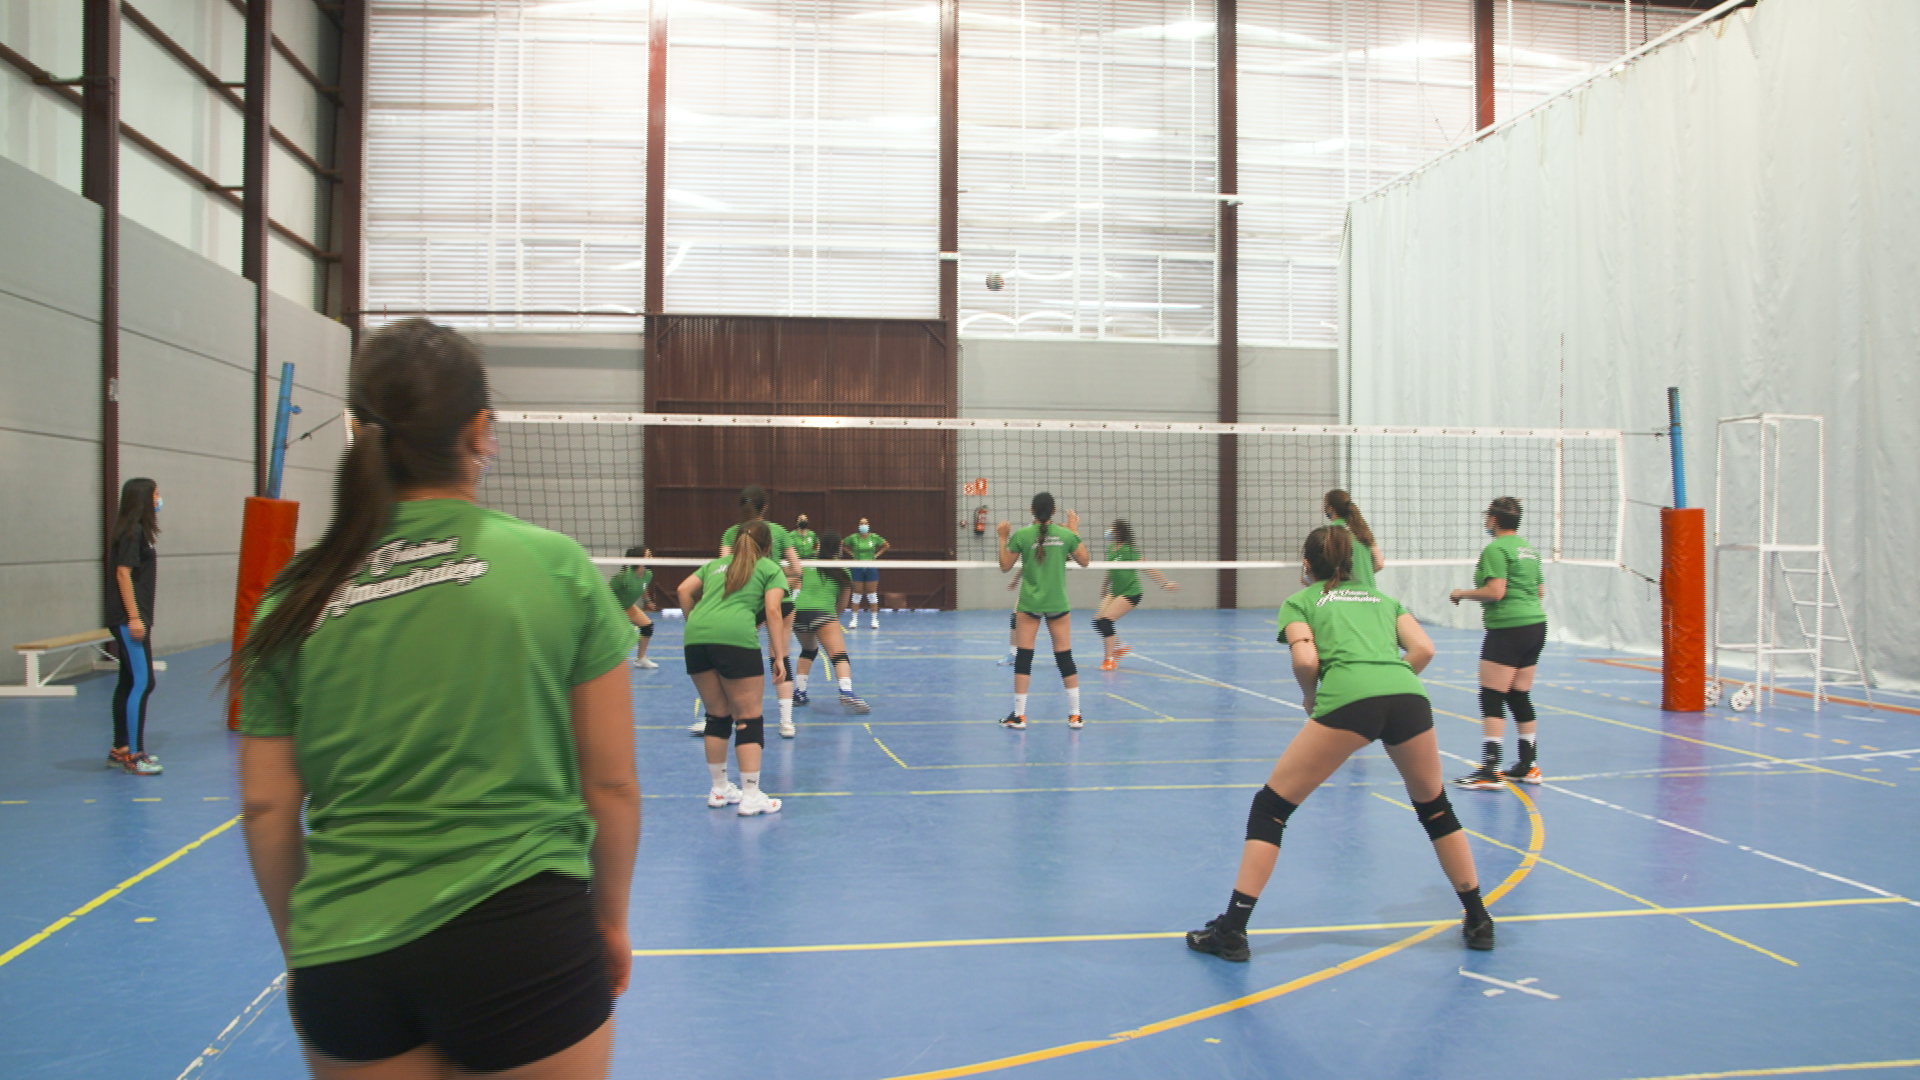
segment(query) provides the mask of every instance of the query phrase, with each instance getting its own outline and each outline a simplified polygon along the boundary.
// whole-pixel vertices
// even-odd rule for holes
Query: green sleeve
[[[1279,614],[1276,640],[1285,643],[1285,628],[1294,623],[1305,623],[1311,626],[1307,611],[1296,595],[1283,603]]]
[[[874,538],[874,547],[876,551],[881,547],[886,546],[889,542],[884,538],[875,533]]]
[[[576,542],[566,557],[560,572],[562,587],[575,591],[580,621],[574,665],[570,677],[572,686],[578,686],[604,674],[623,661],[637,641],[637,631],[610,590],[601,582],[598,571],[583,549]]]
[[[731,547],[739,529],[737,524],[728,528],[723,534],[721,543],[723,547]]]
[[[1476,570],[1476,588],[1484,585],[1487,581],[1497,578],[1506,579],[1509,575],[1509,564],[1505,550],[1498,545],[1489,545],[1484,549]]]
[[[274,737],[292,735],[295,729],[295,716],[285,669],[292,656],[290,649],[259,663],[243,680],[241,713],[239,730],[242,735]],[[257,606],[253,625],[257,627],[278,600],[278,596],[268,596]]]
[[[1007,550],[1017,555],[1026,553],[1027,546],[1024,534],[1025,530],[1016,530],[1009,538],[1007,542]]]

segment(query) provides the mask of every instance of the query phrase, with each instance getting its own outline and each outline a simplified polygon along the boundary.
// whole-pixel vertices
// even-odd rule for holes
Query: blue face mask
[[[1109,543],[1115,543],[1118,539],[1117,534],[1110,530],[1104,536]]]
[[[870,530],[870,526],[865,524],[858,525],[858,532],[862,534],[868,534]]]
[[[161,510],[163,506],[163,499],[156,495],[153,505],[153,509],[157,512]]]

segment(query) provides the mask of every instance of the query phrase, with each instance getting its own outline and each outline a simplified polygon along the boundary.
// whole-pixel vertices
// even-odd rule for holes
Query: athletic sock
[[[1502,754],[1502,745],[1499,738],[1488,738],[1483,740],[1483,766],[1488,769],[1496,769],[1500,763]]]
[[[1537,752],[1534,735],[1518,735],[1518,752],[1520,765],[1531,766],[1536,760]]]
[[[839,690],[844,694],[852,694],[853,686],[850,676],[847,677],[841,677],[838,681]]]
[[[727,766],[725,762],[708,764],[709,769],[712,780],[712,787],[716,790],[723,790],[727,784]]]
[[[779,704],[780,723],[784,725],[788,725],[792,724],[793,704],[791,697],[780,699]]]
[[[1016,716],[1024,717],[1027,709],[1027,703],[1028,695],[1024,693],[1016,693],[1015,696],[1014,712]]]
[[[1258,898],[1234,890],[1231,894],[1229,905],[1218,921],[1221,927],[1241,934],[1245,933],[1250,915],[1256,904]]]
[[[805,673],[801,673],[795,675],[794,682],[794,687],[797,692],[802,693],[807,692],[809,683],[809,675]]]
[[[748,793],[757,792],[759,789],[761,772],[757,771],[752,772],[742,771],[740,774],[741,786],[744,792]]]
[[[1475,924],[1486,921],[1489,917],[1482,899],[1479,887],[1477,886],[1457,893],[1464,911],[1470,923]]]
[[[1067,688],[1070,715],[1080,715],[1081,707],[1081,701],[1080,688],[1074,687],[1072,688]]]

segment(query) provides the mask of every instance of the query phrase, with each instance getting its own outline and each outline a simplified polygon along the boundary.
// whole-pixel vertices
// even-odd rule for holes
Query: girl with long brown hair
[[[1351,534],[1354,542],[1353,565],[1355,583],[1367,588],[1375,588],[1375,574],[1384,569],[1385,561],[1376,536],[1347,491],[1333,488],[1324,495],[1322,509],[1330,524],[1347,529]]]
[[[786,593],[786,572],[766,554],[775,544],[766,521],[755,520],[744,523],[730,539],[729,557],[710,561],[681,581],[677,596],[686,615],[684,650],[686,667],[706,708],[704,746],[712,783],[707,805],[717,809],[734,804],[740,817],[779,811],[783,801],[767,796],[760,787],[764,731],[762,704],[764,685],[757,619],[763,617],[770,632],[783,625],[781,610]],[[771,663],[777,679],[786,666],[786,634],[771,633]],[[731,736],[741,779],[737,787],[726,779],[726,749]]]
[[[157,553],[155,541],[160,531],[157,514],[163,502],[155,481],[140,476],[124,482],[112,538],[111,558],[113,569],[109,606],[114,618],[110,625],[121,658],[112,703],[113,739],[106,765],[134,775],[157,775],[163,771],[159,759],[145,750],[144,740],[148,703],[154,688],[152,634],[157,584]]]

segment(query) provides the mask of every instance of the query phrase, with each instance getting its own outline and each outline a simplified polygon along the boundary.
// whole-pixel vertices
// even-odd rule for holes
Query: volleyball
[[[999,272],[994,272],[987,275],[985,283],[987,288],[991,291],[999,291],[1003,289],[1005,285],[1004,277]]]

